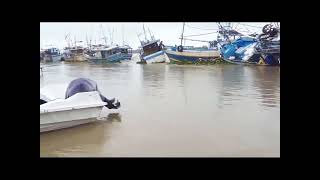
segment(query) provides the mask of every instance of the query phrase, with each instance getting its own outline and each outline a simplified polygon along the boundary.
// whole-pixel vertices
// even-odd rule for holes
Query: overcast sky
[[[125,23],[120,22],[118,23],[74,23],[66,22],[62,23],[40,23],[40,49],[48,45],[53,45],[61,49],[67,45],[65,37],[69,32],[72,39],[76,38],[76,40],[86,42],[86,35],[88,40],[92,39],[92,43],[97,42],[102,42],[103,33],[102,32],[102,28],[107,39],[107,43],[110,44],[110,36],[113,31],[113,43],[116,44],[123,45],[123,39],[125,43],[135,49],[140,45],[140,43],[137,34],[143,32],[143,24],[144,24],[148,38],[150,37],[148,27],[157,40],[158,39],[162,40],[165,45],[171,45],[180,44],[179,38],[181,35],[183,23],[182,22],[162,23],[133,23],[135,22]],[[216,22],[204,23],[200,23],[186,22],[184,36],[201,34],[214,33],[209,35],[189,37],[190,38],[200,40],[215,40],[217,36],[216,31],[218,28]],[[261,27],[270,22],[258,23],[244,22],[242,23],[232,23],[233,26],[241,32],[245,34],[249,32],[254,32],[261,33]],[[208,45],[205,42],[185,41],[186,46],[197,46]],[[139,38],[144,39],[143,35]]]

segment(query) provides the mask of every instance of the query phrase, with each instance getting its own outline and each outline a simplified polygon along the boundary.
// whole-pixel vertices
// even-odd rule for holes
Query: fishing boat
[[[166,54],[170,60],[170,63],[176,63],[180,62],[184,63],[188,63],[207,62],[214,62],[218,57],[219,59],[220,55],[219,51],[213,50],[187,50],[179,51],[169,50],[165,50]]]
[[[44,60],[44,56],[45,56],[44,52],[45,51],[40,49],[40,62],[43,62]]]
[[[84,49],[85,51],[84,47],[80,46],[76,46],[74,47],[66,47],[64,50],[63,56],[63,60],[67,61],[68,62],[80,62],[87,61],[87,58],[85,56]]]
[[[280,27],[277,27],[271,24],[266,24],[262,29],[262,33],[249,36],[242,35],[236,39],[231,41],[223,42],[220,49],[221,55],[222,58],[229,63],[245,65],[253,65],[276,66],[280,65]],[[225,29],[221,29],[221,32],[224,32],[224,35],[228,37],[229,36],[228,32],[225,32]]]
[[[63,60],[67,62],[80,62],[87,61],[87,59],[85,56],[85,49],[83,43],[83,41],[77,41],[75,36],[73,41],[71,38],[70,33],[65,36],[66,43],[67,41],[68,46],[64,48],[63,56]]]
[[[143,27],[145,39],[144,40],[140,40],[140,36],[141,34],[138,35],[139,40],[141,44],[141,46],[140,48],[142,49],[140,55],[141,62],[144,63],[150,64],[151,63],[163,63],[167,61],[164,50],[163,49],[164,45],[162,44],[162,40],[160,43],[160,39],[155,39],[153,35],[152,36],[149,28],[150,38],[151,39],[148,39],[146,34],[144,26]]]
[[[91,62],[96,62],[94,63],[101,62],[120,62],[126,60],[131,60],[132,56],[132,48],[129,46],[121,46],[115,45],[117,46],[113,46],[106,48],[105,47],[96,49],[92,49],[90,54],[86,54],[86,58]]]
[[[40,61],[47,62],[56,62],[61,61],[62,57],[62,56],[59,49],[54,47],[50,47],[52,48],[46,48],[40,51]]]
[[[170,61],[170,63],[189,63],[208,62],[215,62],[218,57],[219,59],[220,55],[220,54],[216,46],[218,42],[214,41],[208,41],[198,40],[188,39],[184,38],[183,34],[184,32],[185,23],[183,23],[183,28],[181,36],[181,45],[177,47],[176,46],[174,47],[168,48],[165,52],[168,57]],[[211,46],[207,47],[200,47],[186,46],[182,46],[182,43],[183,39],[187,40],[196,41],[207,42]]]

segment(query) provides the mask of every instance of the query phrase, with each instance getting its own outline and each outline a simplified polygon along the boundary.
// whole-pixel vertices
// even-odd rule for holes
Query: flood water
[[[79,77],[87,77],[96,81],[100,90],[108,98],[117,97],[121,103],[121,108],[117,110],[118,114],[110,114],[105,121],[101,121],[72,128],[40,134],[40,156],[59,157],[175,157],[234,157],[249,156],[280,157],[280,67],[245,66],[233,65],[176,65],[162,64],[142,65],[138,64],[134,61],[117,64],[68,63],[42,64],[44,76],[40,78],[40,87],[50,84],[68,83],[72,80]],[[103,113],[108,114],[109,110],[104,108]]]

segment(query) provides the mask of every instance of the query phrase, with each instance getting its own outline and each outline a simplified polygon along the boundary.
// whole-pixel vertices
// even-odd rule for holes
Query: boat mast
[[[111,42],[113,45],[114,32],[114,27],[112,30],[112,42]]]
[[[147,42],[147,38],[144,26],[144,23],[143,25],[144,34],[145,38],[145,42]]]
[[[152,35],[149,28],[148,29],[150,36],[151,40],[154,40],[154,36],[152,36]]]
[[[105,45],[107,45],[107,41],[106,38],[102,24],[100,24],[100,33],[99,33],[99,40],[100,38],[104,40]],[[101,45],[103,42],[101,42]],[[101,38],[102,37],[102,38]]]
[[[111,47],[113,44],[113,36],[114,28],[112,29],[112,33],[110,28],[108,29],[109,33],[110,41],[111,45],[110,43]]]
[[[123,24],[122,27],[122,44],[124,47],[124,33]]]
[[[182,47],[183,37],[184,29],[185,25],[185,21],[183,24],[183,28],[181,36],[181,45]]]

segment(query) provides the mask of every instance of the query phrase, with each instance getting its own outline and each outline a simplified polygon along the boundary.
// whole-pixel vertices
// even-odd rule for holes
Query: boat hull
[[[233,64],[242,65],[249,65],[272,66],[276,66],[280,65],[280,41],[261,42],[253,38],[242,37],[232,42],[224,45],[220,48],[222,58],[226,61]]]
[[[75,55],[71,57],[64,57],[65,61],[70,62],[83,62],[89,60],[83,55]]]
[[[59,96],[53,96],[53,94],[42,92],[46,94],[42,94],[40,91],[40,99],[47,102],[40,104],[40,132],[55,130],[74,126],[94,121],[99,117],[102,110],[106,103],[102,101],[100,95],[98,91],[93,91],[91,92],[86,92],[78,93],[66,99],[62,98],[59,98]]]
[[[47,56],[43,57],[43,61],[46,62],[57,62],[61,61],[62,55],[50,55],[52,56]]]
[[[40,113],[40,133],[42,132],[46,132],[56,130],[73,127],[79,125],[93,122],[98,121],[97,118],[101,112],[102,111],[102,107],[91,107],[93,108],[88,108],[73,110],[69,110],[56,112]]]
[[[147,56],[142,57],[142,60],[146,62],[147,64],[156,63],[162,63],[166,62],[166,58],[167,59],[165,55],[165,52],[164,51],[160,51],[155,53],[154,53]]]
[[[268,66],[280,66],[280,54],[270,54],[266,55],[264,54],[260,54],[258,53],[253,56],[248,60],[247,61],[236,59],[231,60],[226,58],[223,58],[224,61],[234,64],[241,65],[247,65]]]
[[[109,62],[113,63],[111,62],[119,62],[127,60],[131,60],[132,56],[132,54],[115,54],[110,56],[109,56],[105,58],[94,57],[90,56],[86,56],[87,60],[91,62],[98,63]]]
[[[209,51],[186,51],[180,52],[176,51],[166,50],[166,54],[168,57],[170,61],[170,63],[177,62],[193,63],[202,62],[214,62],[216,58],[219,58],[220,56],[220,55],[219,51],[215,50]]]

